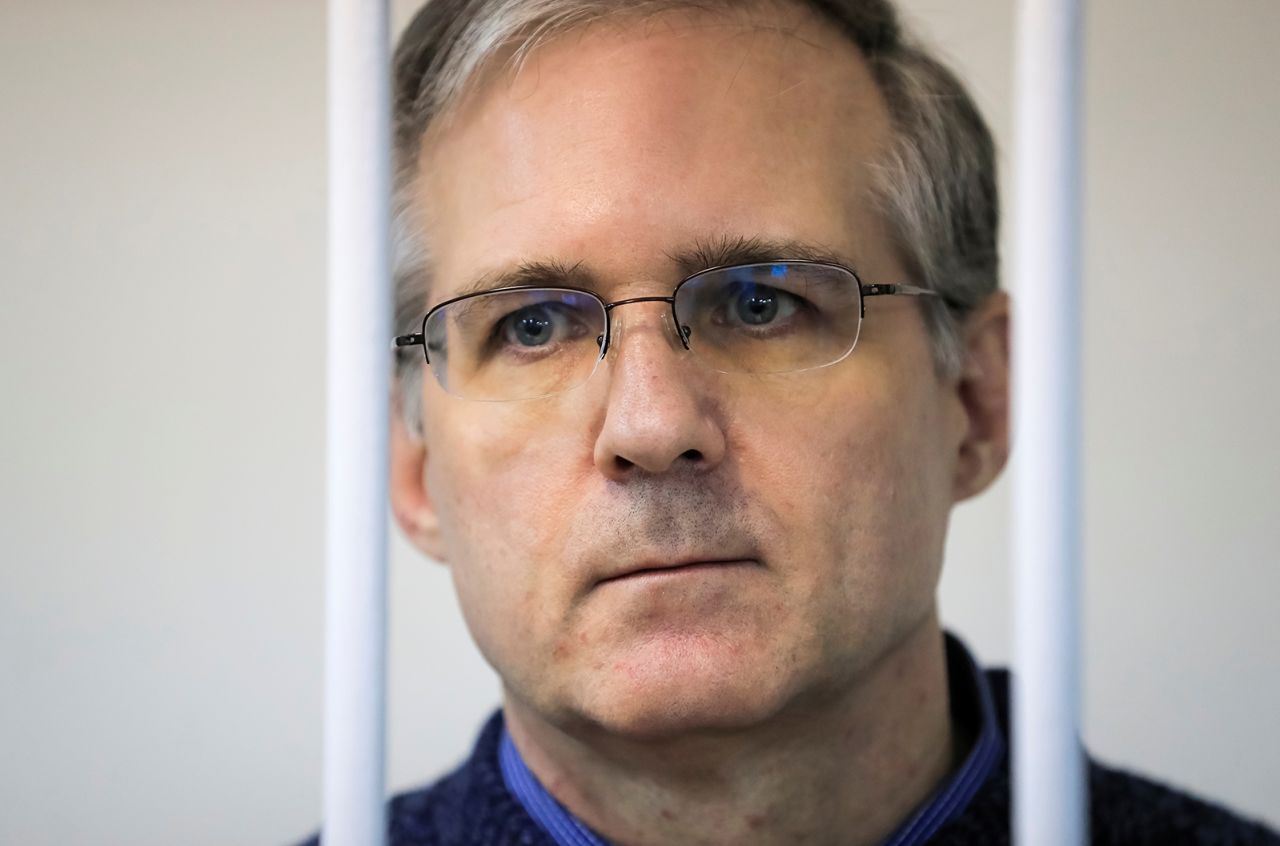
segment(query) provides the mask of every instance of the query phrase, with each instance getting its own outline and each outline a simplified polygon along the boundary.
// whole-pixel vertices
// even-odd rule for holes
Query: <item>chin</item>
[[[778,669],[779,665],[772,657],[723,640],[683,639],[675,643],[652,640],[596,670],[583,683],[576,709],[580,717],[609,734],[639,740],[659,740],[699,734],[733,732],[759,725],[779,713],[789,701],[788,691],[792,686]]]

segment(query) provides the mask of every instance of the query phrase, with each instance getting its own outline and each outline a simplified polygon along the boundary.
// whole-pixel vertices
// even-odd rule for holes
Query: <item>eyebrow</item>
[[[759,264],[782,260],[797,260],[830,263],[852,268],[851,261],[829,248],[815,243],[792,239],[777,240],[758,237],[727,236],[710,240],[696,241],[688,248],[666,254],[686,277],[714,267],[749,264]]]
[[[509,287],[572,287],[591,288],[591,275],[585,271],[581,261],[571,265],[555,260],[524,261],[512,268],[495,270],[484,273],[449,294],[441,300],[450,300],[478,293]]]
[[[677,270],[681,279],[711,268],[735,265],[767,263],[782,260],[814,261],[853,267],[848,258],[822,245],[795,239],[771,239],[759,237],[722,236],[717,238],[695,240],[689,246],[665,253]],[[512,287],[574,287],[600,292],[601,283],[582,261],[570,264],[555,260],[525,261],[511,268],[488,271],[448,294],[442,301],[449,300],[487,291]]]

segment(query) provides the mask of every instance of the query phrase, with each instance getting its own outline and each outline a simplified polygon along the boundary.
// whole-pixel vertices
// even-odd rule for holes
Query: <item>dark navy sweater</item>
[[[534,822],[505,786],[497,755],[503,724],[497,713],[486,724],[468,761],[434,785],[398,796],[389,805],[388,846],[555,846],[549,835]],[[1096,846],[1280,846],[1280,835],[1260,824],[1242,819],[1223,808],[1136,775],[1088,761],[1090,840]],[[961,815],[946,824],[927,842],[932,846],[999,846],[1010,843],[1010,769],[1006,754]],[[1002,732],[1009,748],[1008,675],[1005,670],[986,671],[997,705]]]

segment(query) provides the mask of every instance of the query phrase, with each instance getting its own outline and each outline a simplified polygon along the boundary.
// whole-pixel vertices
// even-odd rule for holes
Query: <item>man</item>
[[[391,491],[397,522],[420,549],[450,567],[470,632],[503,681],[505,699],[464,766],[435,785],[392,801],[391,843],[550,844],[1000,843],[1009,841],[1008,678],[977,670],[963,645],[941,632],[935,598],[950,507],[988,487],[1008,456],[1008,301],[997,285],[997,206],[991,137],[959,81],[906,39],[885,0],[640,2],[597,0],[434,0],[409,25],[396,54],[398,380]],[[1280,843],[1274,834],[1185,795],[1091,764],[1091,831],[1097,843]]]

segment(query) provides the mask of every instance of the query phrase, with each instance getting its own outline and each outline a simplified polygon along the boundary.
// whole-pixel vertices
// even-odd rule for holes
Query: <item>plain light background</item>
[[[321,754],[324,285],[324,4],[319,2],[3,1],[0,20],[0,664],[0,844],[271,844],[297,839],[319,823]],[[1101,0],[1088,5],[1085,315],[1086,741],[1096,755],[1170,780],[1280,825],[1280,678],[1277,543],[1280,288],[1275,270],[1280,198],[1279,4],[1271,0]],[[497,683],[468,640],[445,571],[395,539],[392,562],[389,783],[398,789],[429,780],[461,757],[497,696]],[[943,617],[991,664],[1011,655],[1006,484],[956,511],[941,594]],[[1007,149],[1013,24],[1012,0],[911,0],[908,17],[963,71]],[[415,4],[399,2],[402,24]]]

